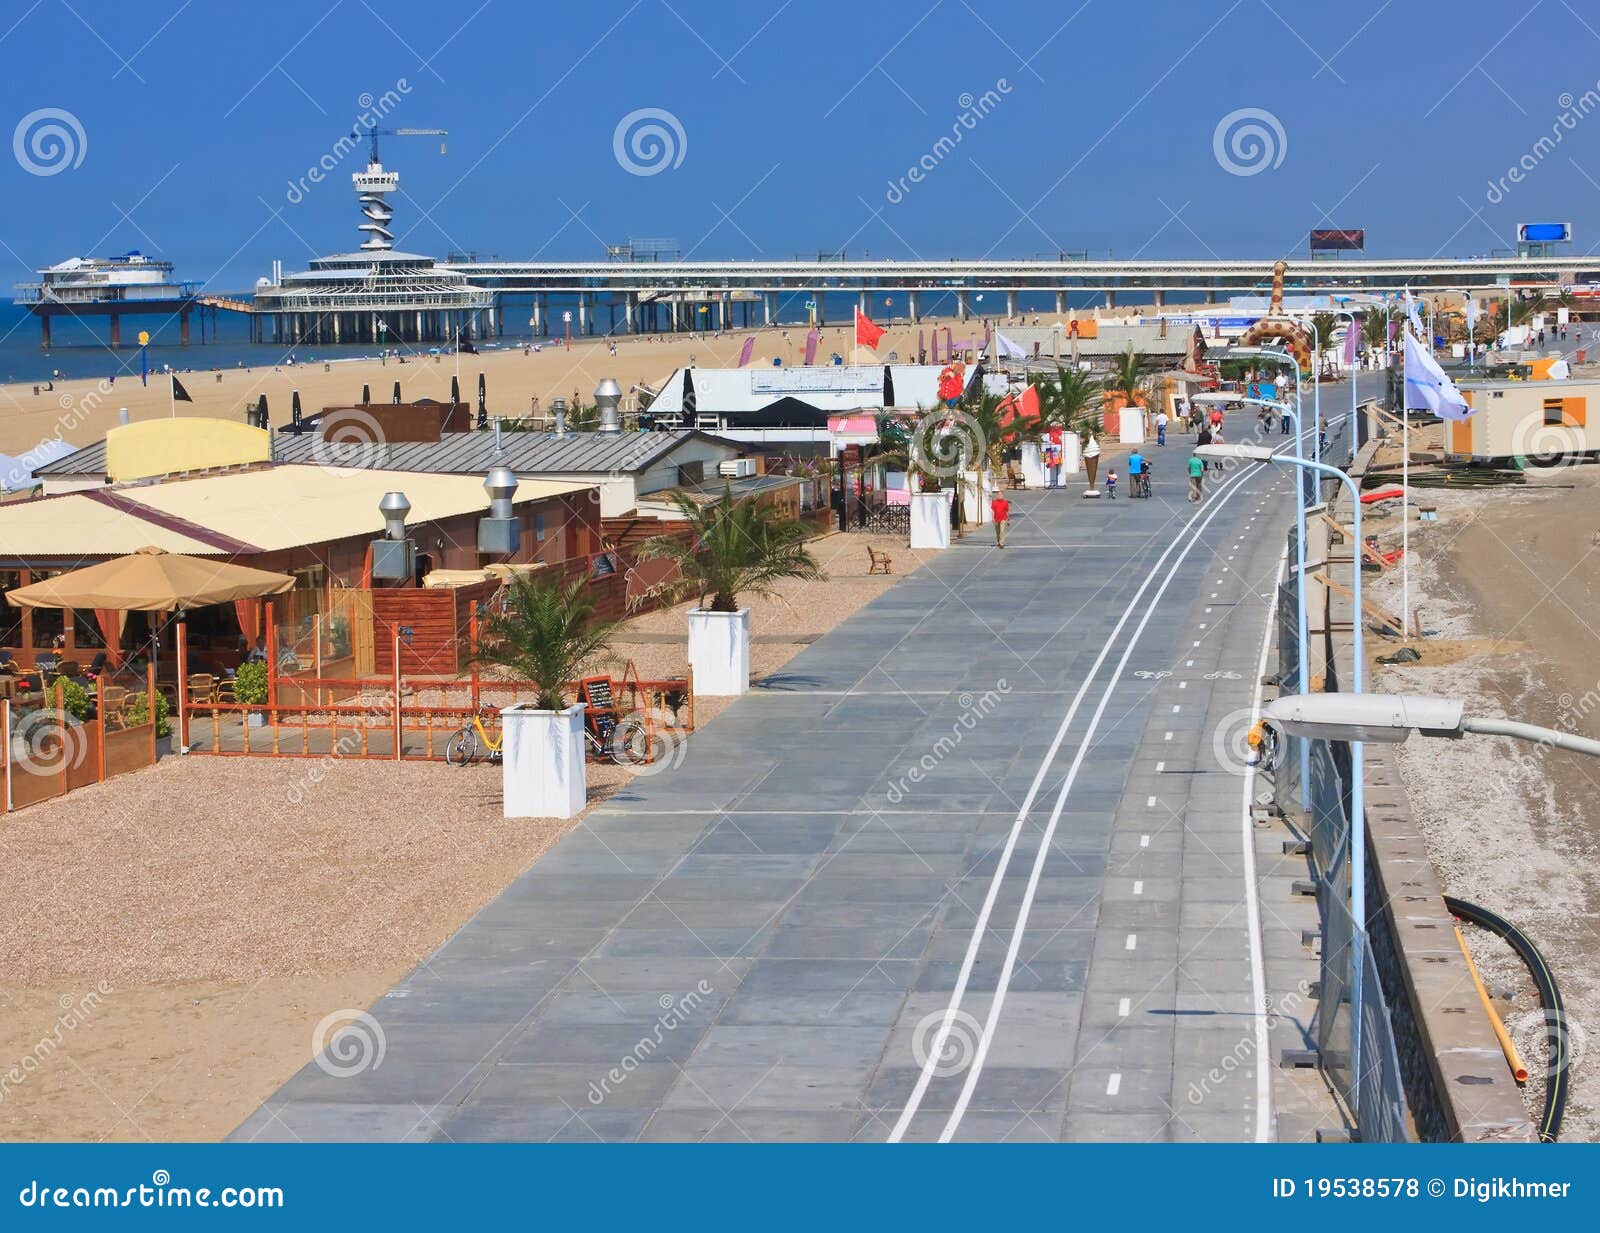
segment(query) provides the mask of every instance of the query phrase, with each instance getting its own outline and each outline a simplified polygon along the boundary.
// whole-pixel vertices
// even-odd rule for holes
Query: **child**
[[[1109,498],[1114,499],[1116,495],[1116,490],[1117,476],[1115,470],[1112,469],[1107,472],[1105,483],[1106,493]]]

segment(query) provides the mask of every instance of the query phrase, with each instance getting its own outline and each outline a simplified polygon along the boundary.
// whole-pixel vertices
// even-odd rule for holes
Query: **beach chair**
[[[868,546],[867,550],[869,554],[869,576],[877,574],[888,575],[892,574],[892,559],[891,555]]]

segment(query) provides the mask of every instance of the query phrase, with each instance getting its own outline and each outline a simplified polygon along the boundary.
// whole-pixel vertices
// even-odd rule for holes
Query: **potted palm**
[[[583,703],[567,704],[564,691],[607,646],[619,622],[598,617],[582,576],[566,581],[556,575],[516,575],[509,580],[504,609],[487,618],[475,660],[504,669],[535,687],[534,703],[509,706],[501,710],[504,816],[571,818],[584,808],[587,798]]]
[[[780,519],[752,496],[735,501],[727,484],[719,501],[701,504],[680,491],[671,494],[689,536],[662,535],[646,541],[638,549],[639,559],[666,559],[677,566],[678,578],[667,589],[681,595],[695,595],[698,603],[688,613],[688,655],[695,693],[710,696],[738,696],[749,689],[749,609],[739,607],[740,593],[768,596],[781,579],[819,580],[824,576],[805,544],[806,530],[800,523]]]
[[[1080,469],[1084,438],[1099,431],[1101,394],[1090,374],[1079,368],[1067,369],[1058,367],[1056,377],[1039,383],[1040,415],[1039,426],[1042,431],[1062,429],[1062,447],[1061,474],[1077,474]],[[1060,475],[1048,477],[1051,486],[1060,486]]]
[[[910,425],[891,417],[878,418],[879,443],[873,462],[889,467],[903,467],[908,475],[910,548],[921,550],[941,550],[950,546],[954,500],[962,485],[961,476],[971,451],[966,444],[969,434],[956,411],[936,410],[924,412]]]
[[[1151,370],[1150,361],[1144,353],[1136,351],[1130,342],[1127,349],[1116,357],[1109,372],[1103,380],[1105,403],[1103,419],[1106,433],[1122,440],[1126,440],[1121,423],[1121,412],[1124,407],[1134,408],[1134,414],[1138,414],[1139,400],[1145,381]]]

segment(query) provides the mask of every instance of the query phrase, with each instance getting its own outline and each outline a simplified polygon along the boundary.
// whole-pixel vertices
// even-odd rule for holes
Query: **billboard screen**
[[[1518,241],[1525,243],[1549,243],[1570,241],[1570,223],[1539,223],[1537,224],[1520,224],[1518,228]]]
[[[1364,229],[1315,229],[1310,232],[1309,247],[1311,252],[1326,251],[1364,251]]]

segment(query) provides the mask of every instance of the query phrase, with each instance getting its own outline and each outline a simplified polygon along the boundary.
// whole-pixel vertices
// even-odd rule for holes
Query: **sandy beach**
[[[752,365],[769,367],[776,356],[787,366],[804,360],[806,326],[797,324],[720,334],[634,335],[574,340],[570,348],[557,344],[528,355],[513,345],[458,357],[462,400],[475,403],[478,374],[485,376],[488,409],[492,415],[519,416],[529,414],[535,397],[545,408],[555,396],[591,403],[597,382],[610,376],[627,392],[642,382],[657,388],[675,369],[694,362],[704,366],[734,366],[747,337],[756,337]],[[204,346],[195,345],[188,354],[194,370],[180,370],[180,381],[194,401],[176,404],[176,413],[241,420],[265,393],[272,424],[288,420],[292,396],[298,390],[305,414],[358,402],[365,383],[375,401],[388,401],[398,380],[404,400],[448,399],[458,356],[411,355],[399,360],[314,360],[316,346],[295,347],[296,364],[288,364],[288,349],[260,347],[263,363],[251,368],[212,369]],[[134,420],[173,414],[166,377],[152,373],[148,386],[126,376],[113,382],[77,376],[65,356],[62,365],[72,379],[55,382],[53,390],[27,382],[0,386],[0,453],[19,455],[54,437],[79,446],[101,440],[125,407]],[[910,362],[915,360],[918,332],[932,330],[932,319],[919,326],[893,325],[863,362]],[[819,363],[836,353],[851,361],[855,348],[852,326],[828,326],[817,348]],[[974,318],[963,325],[947,321],[956,338],[982,338],[983,322]]]

